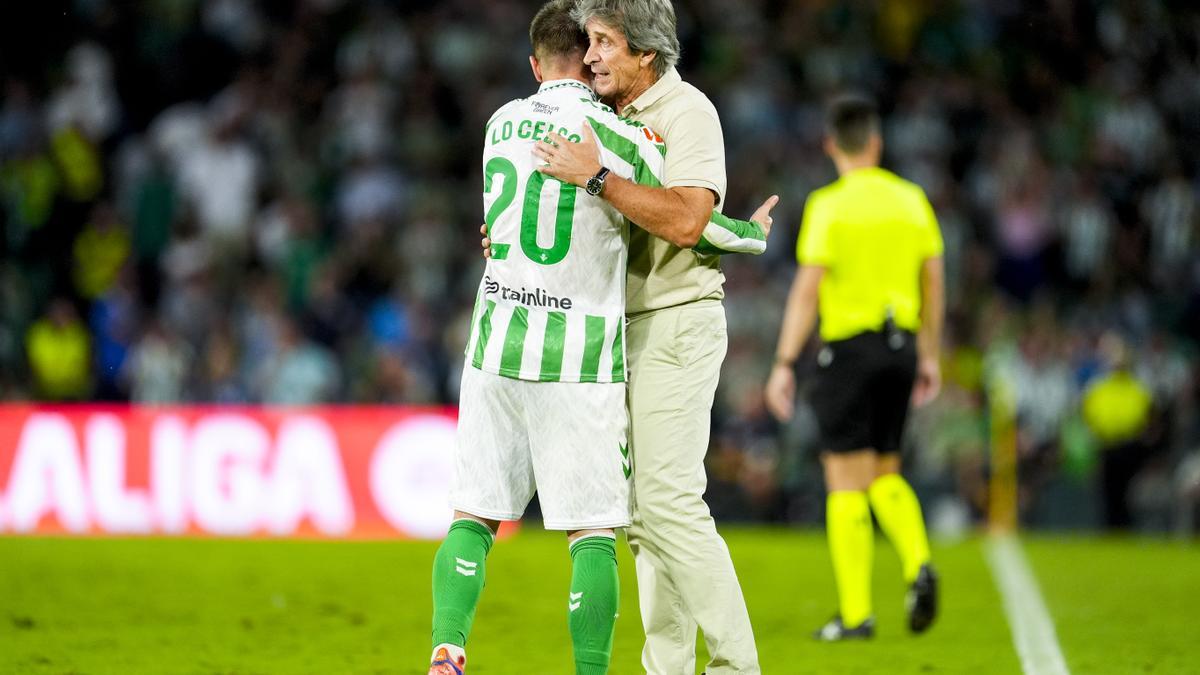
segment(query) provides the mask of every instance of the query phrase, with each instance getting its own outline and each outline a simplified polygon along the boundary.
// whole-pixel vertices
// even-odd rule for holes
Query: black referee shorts
[[[818,355],[818,368],[812,403],[821,432],[822,450],[836,453],[872,448],[881,453],[894,453],[899,451],[916,373],[917,362],[915,336],[907,331],[865,332],[848,339],[828,343]]]

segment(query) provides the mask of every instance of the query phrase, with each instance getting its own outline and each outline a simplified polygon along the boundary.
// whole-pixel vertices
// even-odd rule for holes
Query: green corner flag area
[[[259,540],[2,538],[0,550],[0,673],[409,673],[423,670],[429,653],[430,565],[437,542],[331,542]],[[835,595],[824,539],[818,531],[725,528],[725,534],[744,588],[765,673],[1022,673],[1022,663],[982,537],[935,545],[934,556],[942,577],[942,612],[930,632],[914,638],[904,627],[903,586],[896,557],[882,538],[876,550],[874,593],[878,632],[873,642],[818,644],[809,635],[835,611]],[[1200,656],[1200,629],[1194,606],[1200,595],[1200,547],[1161,541],[1036,536],[1021,542],[1071,673],[1192,673]],[[470,641],[471,673],[486,675],[569,672],[571,645],[564,615],[569,578],[568,551],[564,537],[529,527],[497,544],[489,559],[488,580]],[[622,587],[611,673],[640,673],[641,634],[632,559],[623,543],[618,547]],[[1040,672],[1034,662],[1024,672]]]

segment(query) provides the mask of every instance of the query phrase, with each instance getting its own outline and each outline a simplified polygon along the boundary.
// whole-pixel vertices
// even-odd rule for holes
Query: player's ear
[[[535,55],[529,55],[529,61],[535,80],[539,83],[543,83],[543,77],[539,63]]]

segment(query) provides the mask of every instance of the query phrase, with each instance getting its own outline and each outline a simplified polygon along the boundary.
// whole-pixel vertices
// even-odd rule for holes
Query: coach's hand
[[[940,391],[941,381],[939,360],[935,357],[920,358],[912,395],[912,402],[914,406],[921,407],[933,401]]]
[[[482,236],[481,245],[485,259],[491,257],[491,241],[487,234],[487,225],[486,223],[480,226],[480,232]]]
[[[792,365],[783,363],[776,363],[771,372],[764,391],[766,405],[770,413],[781,422],[788,422],[794,414],[796,385],[794,369]]]
[[[758,224],[762,227],[765,238],[769,236],[773,220],[770,214],[771,210],[778,204],[779,200],[778,195],[772,195],[752,214],[749,220]]]
[[[542,161],[536,165],[538,171],[564,182],[580,187],[584,187],[588,179],[597,174],[602,168],[598,146],[593,131],[588,123],[584,121],[579,143],[573,142],[555,132],[549,133],[542,142],[534,143],[533,155]]]

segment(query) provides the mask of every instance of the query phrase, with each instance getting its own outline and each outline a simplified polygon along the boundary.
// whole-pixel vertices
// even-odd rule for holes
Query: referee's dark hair
[[[826,119],[826,132],[841,151],[851,155],[861,152],[866,146],[872,134],[879,133],[881,124],[877,106],[872,99],[862,94],[851,93],[840,95],[831,100],[827,108]]]
[[[553,58],[582,56],[588,49],[588,37],[570,15],[574,4],[573,0],[552,0],[541,7],[534,17],[530,25],[530,40],[535,57],[540,61]]]

